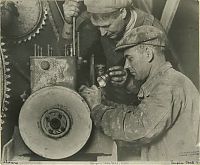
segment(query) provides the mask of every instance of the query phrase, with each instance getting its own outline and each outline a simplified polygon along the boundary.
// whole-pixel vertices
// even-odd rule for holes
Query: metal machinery
[[[30,57],[30,79],[31,95],[27,98],[22,107],[19,116],[19,127],[15,129],[13,137],[3,148],[2,157],[4,161],[17,160],[25,159],[26,160],[34,160],[33,157],[39,156],[40,160],[45,159],[62,159],[67,160],[67,158],[78,153],[83,157],[88,154],[92,154],[101,158],[101,156],[107,156],[107,158],[112,155],[113,140],[105,136],[98,130],[92,127],[92,122],[90,118],[90,110],[87,104],[84,100],[78,93],[76,88],[77,78],[77,69],[82,62],[83,62],[79,55],[79,43],[76,44],[75,37],[79,38],[75,30],[75,18],[73,18],[73,41],[72,45],[68,47],[66,45],[62,56],[58,56],[53,52],[53,48],[48,44],[46,54],[44,49],[37,44],[34,45],[34,55]],[[20,1],[14,1],[14,5],[18,10],[20,17],[14,17],[15,26],[6,31],[6,36],[9,42],[14,42],[19,44],[30,40],[37,35],[45,24],[48,11],[48,4],[39,0],[25,2],[22,0]],[[94,74],[94,58],[91,63],[91,73]],[[35,6],[34,11],[30,6]],[[28,12],[30,9],[33,13]]]
[[[31,58],[31,83],[32,95],[27,99],[22,108],[19,117],[19,127],[20,133],[26,145],[35,153],[46,158],[53,159],[59,159],[68,157],[79,151],[86,143],[90,135],[92,127],[92,123],[90,117],[90,111],[87,105],[81,96],[75,91],[76,81],[76,62],[77,60],[75,56],[63,56],[65,57],[51,56],[46,57],[36,56]]]
[[[12,94],[20,95],[23,91],[18,92],[14,86],[13,79],[16,73],[23,79],[22,83],[16,79],[17,83],[21,86],[25,86],[24,82],[28,82],[28,87],[32,89],[28,100],[26,91],[22,96],[24,103],[21,109],[19,120],[19,127],[15,128],[12,138],[3,146],[2,153],[2,161],[21,160],[46,160],[50,159],[73,160],[96,160],[90,156],[92,155],[99,160],[117,160],[117,147],[109,137],[105,136],[98,130],[93,127],[89,115],[89,108],[77,91],[76,87],[77,79],[77,68],[80,68],[81,61],[79,55],[79,47],[73,39],[73,47],[67,48],[59,54],[57,50],[51,48],[59,46],[54,40],[59,39],[61,30],[63,25],[62,19],[56,0],[14,0],[10,1],[6,0],[0,0],[1,14],[1,35],[2,33],[0,54],[1,58],[0,65],[0,78],[4,80],[0,82],[1,88],[1,116],[2,134],[12,129],[8,123],[8,117],[12,116],[12,121],[15,117],[14,110],[8,107],[13,102]],[[159,18],[167,31],[174,47],[176,56],[175,60],[180,71],[184,72],[194,83],[199,89],[199,81],[198,77],[199,69],[198,57],[199,53],[198,22],[198,8],[199,2],[195,0],[166,0],[162,1],[152,0],[133,0],[140,5],[144,4],[142,8]],[[131,147],[130,150],[122,153],[126,161],[130,152],[132,158],[132,148]],[[91,76],[94,72],[94,60],[92,55],[90,70]],[[52,35],[43,32],[46,25],[53,31]],[[23,67],[11,60],[15,57],[23,62]],[[27,67],[28,73],[31,73],[30,80],[23,73],[23,69]],[[30,64],[27,65],[24,59],[29,59],[30,54]],[[52,40],[47,42],[37,39],[42,37],[46,40]],[[73,38],[76,35],[74,26],[73,33]],[[108,78],[102,73],[104,80]],[[92,75],[90,79],[94,82],[94,78]],[[54,34],[56,37],[50,39]],[[187,42],[192,39],[193,42]],[[33,54],[33,48],[35,49]]]

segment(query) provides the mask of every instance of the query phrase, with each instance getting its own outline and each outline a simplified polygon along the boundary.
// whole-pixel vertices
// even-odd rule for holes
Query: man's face
[[[121,37],[121,35],[122,35],[126,25],[124,20],[120,14],[120,13],[118,10],[117,12],[102,14],[91,14],[91,21],[94,26],[98,27],[100,31],[102,36],[108,37],[112,39],[115,39]]]
[[[136,80],[140,81],[144,81],[148,76],[150,69],[150,67],[145,49],[139,45],[134,47],[133,47],[126,50],[125,51],[124,53],[126,60],[124,68],[129,70],[131,75],[135,77]]]

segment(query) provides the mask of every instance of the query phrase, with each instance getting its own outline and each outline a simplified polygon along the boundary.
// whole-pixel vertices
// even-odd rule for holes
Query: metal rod
[[[47,55],[50,56],[50,45],[48,43],[47,48]]]
[[[50,47],[50,56],[53,56],[53,49],[54,48]]]
[[[80,32],[77,32],[77,55],[79,59],[80,57]]]
[[[95,85],[95,63],[94,54],[92,54],[90,61],[90,79],[91,85]]]
[[[73,32],[72,41],[72,45],[73,53],[72,53],[74,57],[76,53],[76,48],[75,44],[76,44],[75,40],[76,34],[76,17],[71,18],[73,19],[73,28],[72,26]]]
[[[65,43],[64,50],[64,56],[67,56],[67,45]]]
[[[40,56],[40,47],[41,46],[37,45],[37,56]]]
[[[34,44],[34,55],[36,58],[37,54],[37,46],[38,45]]]
[[[54,0],[55,3],[61,17],[64,24],[65,20],[64,17],[61,11],[59,6],[58,5],[56,0]]]
[[[40,49],[40,55],[42,58],[42,46]]]
[[[70,56],[74,57],[73,56],[73,46],[74,45],[70,44]]]

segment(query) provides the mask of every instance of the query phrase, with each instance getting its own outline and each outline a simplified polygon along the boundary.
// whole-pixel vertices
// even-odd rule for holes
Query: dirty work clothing
[[[129,22],[127,26],[123,35],[124,36],[125,35],[134,28],[137,27],[144,25],[147,25],[154,26],[162,30],[164,30],[162,26],[159,22],[154,16],[144,12],[139,9],[135,8],[130,10],[131,14],[131,17]],[[111,39],[107,37],[101,37],[101,41],[104,52],[106,58],[106,62],[107,68],[117,65],[124,66],[124,60],[123,53],[121,52],[116,52],[115,50],[117,42],[116,40]],[[127,93],[126,89],[123,87],[121,88],[110,85],[109,84],[106,88],[106,98],[112,101],[114,101],[118,103],[127,104],[134,104],[133,101],[132,102],[133,98],[135,100],[134,102],[138,102],[136,100],[137,95],[131,97],[131,95]],[[139,91],[139,86],[138,89]]]
[[[199,138],[198,136],[199,126],[199,93],[191,81],[181,73],[173,69],[170,63],[168,61],[162,66],[150,77],[146,81],[141,87],[137,97],[142,101],[137,107],[124,105],[118,106],[108,106],[101,104],[96,106],[91,112],[91,116],[96,126],[100,128],[107,135],[116,140],[124,141],[141,145],[142,149],[141,154],[141,160],[153,160],[151,161],[160,160],[198,160],[199,154],[197,146]]]

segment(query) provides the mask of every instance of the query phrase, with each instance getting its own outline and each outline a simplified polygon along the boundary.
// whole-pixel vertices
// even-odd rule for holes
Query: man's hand
[[[79,90],[80,94],[84,99],[85,97],[85,99],[89,106],[91,110],[97,105],[101,104],[101,90],[99,89],[94,85],[90,88],[89,88],[85,86],[81,86]]]
[[[66,0],[64,4],[63,3],[63,7],[65,19],[67,22],[68,23],[72,23],[72,18],[74,15],[74,17],[78,16],[78,15],[80,11],[79,7],[80,8],[79,0]]]
[[[110,77],[110,82],[115,86],[120,86],[124,85],[125,81],[126,83],[127,75],[128,75],[127,72],[123,67],[119,66],[114,66],[108,69],[108,73]]]

